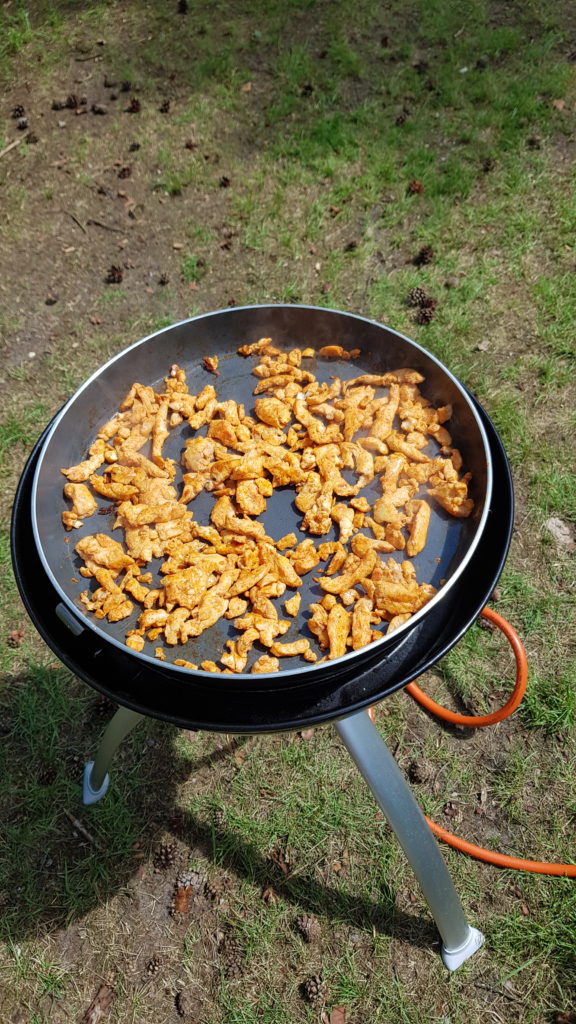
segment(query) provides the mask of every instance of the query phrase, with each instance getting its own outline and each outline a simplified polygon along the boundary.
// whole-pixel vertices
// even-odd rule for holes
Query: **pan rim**
[[[473,538],[462,560],[450,578],[432,599],[394,632],[394,639],[398,640],[402,633],[408,633],[429,610],[438,604],[464,573],[480,541],[490,510],[492,496],[493,474],[490,446],[484,425],[464,385],[437,357],[406,335],[377,320],[330,307],[285,303],[259,303],[214,310],[175,322],[149,334],[123,349],[97,368],[74,393],[55,417],[40,451],[32,485],[31,504],[32,527],[36,548],[44,569],[62,601],[78,623],[96,633],[106,642],[146,663],[157,666],[158,660],[147,654],[130,650],[126,645],[100,628],[97,620],[92,621],[88,615],[79,615],[80,609],[65,592],[53,572],[42,542],[36,513],[39,481],[47,449],[61,421],[78,398],[100,375],[117,361],[151,340],[182,326],[225,314],[233,316],[244,311],[286,309],[312,310],[324,314],[334,314],[384,329],[406,342],[436,364],[462,395],[475,421],[483,446],[486,459],[486,484],[483,509]],[[336,675],[340,675],[341,667],[367,651],[374,652],[369,656],[376,661],[378,648],[382,647],[383,658],[391,638],[387,633],[381,638],[362,648],[330,661],[323,659],[302,667],[281,669],[281,674],[287,677],[305,675],[310,678],[316,671],[325,671],[328,666],[334,666]],[[214,680],[215,674],[199,668],[195,670],[165,662],[166,668],[188,676]],[[230,675],[235,682],[254,681],[253,674],[244,672]],[[261,682],[278,680],[279,672],[258,674]]]

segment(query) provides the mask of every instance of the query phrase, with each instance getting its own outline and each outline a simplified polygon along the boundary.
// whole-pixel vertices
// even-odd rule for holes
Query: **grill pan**
[[[307,360],[305,365],[321,382],[337,375],[345,380],[363,373],[381,373],[408,365],[423,373],[422,393],[435,405],[452,404],[454,413],[448,425],[455,445],[462,451],[465,470],[472,473],[470,493],[476,504],[472,516],[459,521],[434,504],[426,549],[413,559],[418,579],[441,587],[434,598],[399,629],[368,646],[336,660],[311,665],[300,658],[280,659],[280,672],[258,677],[260,684],[275,687],[302,685],[314,677],[348,675],[353,663],[361,668],[380,660],[405,642],[414,625],[431,611],[461,579],[480,541],[490,506],[492,472],[490,451],[484,427],[468,393],[452,374],[428,352],[397,332],[361,317],[323,308],[288,305],[270,305],[232,308],[190,319],[150,335],[113,358],[86,381],[55,418],[40,452],[33,483],[31,509],[35,545],[46,572],[76,630],[88,629],[132,657],[158,668],[151,643],[140,654],[125,647],[125,633],[134,626],[141,609],[137,605],[130,618],[112,624],[86,613],[78,598],[88,581],[79,576],[80,561],[73,550],[79,537],[100,531],[121,540],[121,531],[112,532],[113,516],[93,515],[80,529],[65,534],[60,513],[68,506],[63,496],[64,478],[59,470],[83,460],[101,425],[115,413],[134,380],[158,388],[174,362],[186,369],[190,392],[195,393],[208,383],[215,384],[218,400],[234,399],[252,410],[255,359],[237,356],[236,348],[268,335],[280,350],[338,344],[347,349],[359,348],[362,354],[351,363],[337,360]],[[222,620],[199,637],[167,651],[168,656],[196,661],[218,660],[227,639],[239,636],[229,620]],[[302,517],[293,504],[293,489],[276,488],[261,521],[275,540],[293,530],[301,540],[305,535],[297,528]],[[303,579],[301,612],[282,641],[309,634],[306,626],[307,606],[323,594],[311,577],[322,571],[322,564]],[[228,688],[255,682],[249,673],[221,676],[174,666],[167,660],[162,667],[169,673],[208,679],[214,687],[224,678]],[[164,454],[178,461],[186,439],[194,435],[185,422],[173,431],[164,447]],[[203,491],[190,505],[198,522],[206,522],[214,499]],[[202,357],[218,354],[220,375],[217,379],[202,369]],[[381,494],[377,479],[362,492],[372,502]],[[334,530],[314,543],[337,538]],[[280,616],[282,603],[291,591],[278,601]],[[263,652],[255,648],[252,660]],[[149,568],[157,569],[160,559]]]

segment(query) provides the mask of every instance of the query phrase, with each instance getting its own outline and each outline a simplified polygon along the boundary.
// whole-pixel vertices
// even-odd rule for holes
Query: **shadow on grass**
[[[425,949],[438,941],[433,923],[395,909],[393,892],[386,887],[377,903],[320,883],[311,873],[285,874],[253,844],[227,828],[214,829],[213,825],[175,807],[177,787],[193,773],[227,756],[245,740],[238,738],[193,761],[174,752],[175,729],[147,720],[126,740],[117,754],[110,789],[104,801],[88,809],[81,805],[81,779],[84,760],[92,758],[106,719],[99,713],[103,707],[108,719],[115,709],[60,666],[32,666],[27,673],[3,685],[0,694],[2,745],[1,755],[0,816],[4,824],[0,856],[1,939],[13,943],[66,927],[134,882],[144,858],[167,830],[188,845],[194,855],[202,855],[259,888],[272,885],[280,896],[304,911],[322,914],[341,923],[393,935]]]

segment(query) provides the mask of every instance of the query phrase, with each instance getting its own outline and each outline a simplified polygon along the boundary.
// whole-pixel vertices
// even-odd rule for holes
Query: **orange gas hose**
[[[413,682],[405,688],[413,698],[433,714],[453,724],[471,727],[482,727],[497,723],[510,715],[520,704],[526,689],[528,674],[527,658],[522,644],[516,632],[504,618],[486,606],[482,613],[483,617],[494,623],[504,634],[511,644],[516,660],[516,682],[512,695],[506,704],[496,712],[478,717],[458,714],[447,709],[436,703]],[[456,849],[482,861],[503,867],[535,873],[576,878],[576,865],[542,862],[507,856],[475,845],[453,834],[426,817],[429,827],[437,837]]]
[[[470,727],[483,727],[498,723],[513,713],[521,702],[526,690],[528,674],[527,658],[522,644],[516,632],[504,618],[487,606],[482,612],[482,616],[496,625],[504,634],[511,644],[516,660],[516,683],[511,697],[507,703],[499,710],[490,714],[481,716],[468,716],[453,712],[436,703],[413,682],[406,686],[407,692],[419,703],[436,716],[453,724]]]

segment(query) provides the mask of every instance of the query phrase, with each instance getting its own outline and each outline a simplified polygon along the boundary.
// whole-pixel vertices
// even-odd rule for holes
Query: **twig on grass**
[[[63,812],[70,821],[74,828],[78,832],[88,841],[98,849],[102,849],[101,845],[84,827],[66,808],[63,808]]]
[[[123,229],[114,227],[106,224],[97,220],[91,218],[87,222],[88,225],[94,225],[106,230],[118,233],[123,233]]]
[[[0,159],[10,151],[16,147],[23,141],[24,141],[24,137],[21,137],[15,140],[2,150],[0,152]]]
[[[520,1001],[518,995],[509,991],[497,988],[493,986],[479,982],[475,982],[473,987],[492,992],[508,1000],[517,1002]]]
[[[75,215],[71,213],[68,214],[71,218],[80,228],[84,234],[88,234],[85,227]]]

